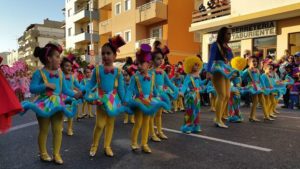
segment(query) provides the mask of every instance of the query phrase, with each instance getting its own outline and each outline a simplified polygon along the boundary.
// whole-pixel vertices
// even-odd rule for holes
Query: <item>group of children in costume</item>
[[[252,56],[246,59],[239,57],[234,57],[227,44],[230,40],[231,30],[227,28],[221,28],[218,34],[218,39],[211,47],[208,65],[205,69],[209,72],[206,79],[201,79],[200,74],[203,67],[203,61],[197,56],[186,57],[183,65],[175,65],[174,76],[170,79],[168,74],[161,68],[168,49],[157,46],[152,49],[149,44],[142,44],[136,54],[136,64],[127,66],[122,70],[113,66],[119,48],[126,44],[121,36],[115,36],[101,47],[102,64],[93,68],[89,67],[84,70],[86,77],[80,84],[72,74],[72,58],[64,58],[61,62],[60,57],[62,49],[59,45],[50,43],[44,47],[35,49],[34,56],[39,58],[45,67],[34,72],[30,86],[30,92],[39,96],[32,102],[22,101],[23,114],[30,109],[36,113],[39,126],[38,141],[41,161],[53,161],[58,164],[63,164],[60,152],[62,137],[63,119],[65,115],[68,119],[67,135],[73,135],[73,118],[76,114],[78,104],[83,102],[83,111],[87,106],[90,112],[92,105],[96,105],[96,120],[89,155],[93,157],[97,152],[101,135],[104,130],[104,152],[106,156],[113,157],[114,155],[111,145],[113,137],[115,117],[125,112],[124,123],[134,123],[131,135],[131,148],[134,152],[140,149],[146,153],[151,153],[151,149],[148,144],[148,139],[158,142],[168,138],[162,130],[162,110],[170,111],[172,106],[175,111],[185,110],[183,124],[180,130],[185,133],[198,133],[202,130],[200,124],[201,100],[201,93],[211,93],[211,110],[217,112],[214,121],[216,126],[222,128],[228,128],[228,122],[241,122],[243,119],[240,109],[241,95],[251,93],[253,101],[249,121],[254,122],[260,121],[256,118],[256,109],[258,102],[262,106],[265,120],[273,121],[277,113],[276,107],[278,100],[286,91],[286,86],[294,84],[294,80],[287,75],[284,81],[275,77],[276,64],[271,60],[264,60],[262,66],[263,72],[258,68],[259,58]],[[53,158],[48,154],[46,146],[49,124],[51,124],[53,135]],[[243,80],[247,81],[247,85],[241,86]],[[139,145],[138,140],[141,129],[141,140]],[[182,75],[184,69],[186,76]]]

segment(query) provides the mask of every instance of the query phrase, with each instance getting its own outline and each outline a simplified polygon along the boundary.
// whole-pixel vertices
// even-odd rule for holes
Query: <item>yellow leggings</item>
[[[130,123],[134,123],[135,122],[134,117],[134,115],[129,115],[126,113],[125,112],[124,118],[124,122],[126,122],[127,124],[129,118]]]
[[[138,145],[138,135],[141,128],[142,128],[141,139],[141,144],[142,146],[147,145],[148,141],[149,131],[149,124],[150,116],[146,115],[144,115],[139,109],[135,114],[135,122],[134,126],[132,130],[131,143],[133,145]]]
[[[62,140],[62,133],[63,115],[62,113],[56,113],[56,114],[49,118],[47,118],[37,117],[39,128],[38,142],[40,154],[47,154],[47,150],[46,146],[48,133],[49,129],[50,121],[53,135],[53,155],[59,155],[60,153],[61,144]]]
[[[213,75],[212,82],[214,87],[217,93],[216,102],[216,113],[215,122],[223,124],[222,117],[225,116],[226,116],[228,102],[230,97],[230,80],[225,78],[222,74],[218,73],[216,73]]]
[[[214,94],[210,94],[210,99],[211,109],[212,111],[216,111],[216,96]]]
[[[173,101],[174,109],[175,111],[182,110],[184,109],[183,100],[183,96],[180,95],[179,97],[178,95],[178,99]]]
[[[104,148],[106,148],[110,147],[114,129],[114,124],[115,118],[113,117],[109,117],[105,111],[99,106],[97,106],[97,111],[95,127],[94,126],[93,140],[92,147],[98,147],[99,141],[103,131],[103,129],[105,129],[104,144]]]
[[[266,102],[268,106],[268,115],[271,116],[269,115],[274,115],[274,112],[276,108],[277,104],[277,102],[275,96],[273,94],[269,94],[271,95],[266,96],[267,100],[267,102]]]
[[[253,103],[251,108],[250,117],[252,119],[256,119],[256,111],[258,103],[260,103],[263,109],[264,117],[267,118],[269,117],[268,110],[268,104],[267,106],[268,100],[266,100],[266,98],[263,94],[259,94],[257,95],[253,95],[252,97],[252,101]]]
[[[157,129],[157,133],[163,133],[162,130],[162,113],[163,109],[161,109],[163,108],[159,109],[155,116],[150,117],[149,128],[150,126],[150,134],[151,136],[156,134],[154,127],[154,121],[155,121]]]
[[[92,105],[87,102],[84,102],[82,106],[82,114],[77,116],[79,116],[79,117],[86,114],[85,111],[87,106],[88,111],[88,115],[91,116],[93,116],[92,111]]]

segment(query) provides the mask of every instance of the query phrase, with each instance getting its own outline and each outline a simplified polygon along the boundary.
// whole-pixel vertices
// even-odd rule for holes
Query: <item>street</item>
[[[78,169],[87,168],[91,169],[96,168],[109,168],[113,169],[118,168],[128,169],[151,168],[196,168],[249,169],[256,168],[271,169],[278,168],[276,169],[300,168],[300,152],[300,114],[299,110],[278,109],[281,113],[274,122],[267,122],[251,123],[246,120],[239,124],[230,124],[230,129],[221,129],[214,127],[212,121],[214,113],[208,111],[208,107],[204,107],[201,117],[202,133],[189,135],[183,134],[179,131],[181,125],[183,121],[183,112],[177,112],[173,114],[163,114],[163,125],[165,129],[165,133],[170,139],[157,143],[149,141],[149,144],[152,149],[153,154],[145,154],[141,152],[132,152],[130,148],[130,137],[132,124],[123,124],[123,116],[119,116],[116,121],[112,146],[115,156],[112,158],[106,157],[103,152],[103,136],[97,153],[95,157],[89,157],[89,150],[91,142],[95,118],[91,119],[85,119],[74,123],[74,136],[71,137],[67,136],[64,129],[61,152],[64,162],[63,166],[58,166],[53,163],[47,163],[41,162],[38,156],[38,147],[37,143],[38,127],[34,113],[30,112],[24,115],[23,117],[19,116],[14,117],[13,126],[9,133],[0,136],[0,169],[28,168],[32,169],[45,168],[67,168]],[[48,152],[51,153],[51,145],[52,137],[49,133],[48,142]],[[242,108],[245,119],[247,119],[249,108]],[[260,108],[258,114],[258,118],[262,119],[262,114]]]

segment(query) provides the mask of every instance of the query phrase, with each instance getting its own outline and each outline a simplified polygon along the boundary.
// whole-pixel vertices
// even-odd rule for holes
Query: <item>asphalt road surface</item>
[[[233,169],[300,169],[300,110],[278,109],[281,113],[274,122],[266,122],[252,123],[248,122],[249,108],[242,108],[245,119],[244,123],[234,124],[230,124],[230,129],[222,129],[214,127],[212,120],[214,113],[208,111],[208,107],[203,107],[201,117],[202,133],[186,135],[181,133],[179,130],[183,122],[183,112],[178,112],[171,114],[163,114],[163,125],[165,132],[169,139],[160,143],[148,142],[152,150],[153,154],[145,154],[141,152],[132,152],[130,146],[130,135],[133,124],[123,124],[123,115],[118,117],[115,124],[115,129],[112,146],[115,156],[112,158],[106,157],[103,152],[103,138],[102,136],[98,151],[95,157],[89,157],[89,150],[91,143],[95,118],[88,118],[74,123],[74,136],[70,137],[63,131],[63,140],[61,152],[64,163],[61,167],[52,163],[44,163],[39,160],[37,143],[38,127],[34,113],[30,112],[21,117],[19,116],[14,117],[13,126],[8,133],[0,135],[0,169],[37,169],[41,168],[46,169],[60,168],[69,169],[118,169],[160,169],[158,168],[169,169]],[[49,132],[48,143],[48,149],[49,155],[52,151],[52,139],[51,132]],[[260,108],[258,111],[258,118],[262,119],[262,114]]]

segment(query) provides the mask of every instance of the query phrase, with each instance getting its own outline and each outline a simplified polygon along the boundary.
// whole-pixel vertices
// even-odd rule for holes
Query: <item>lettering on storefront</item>
[[[261,37],[276,35],[276,22],[274,21],[269,21],[267,22],[257,23],[243,26],[237,27],[232,28],[232,32],[231,41],[234,41],[246,39]],[[209,39],[210,44],[211,43],[215,41],[217,37],[217,33],[212,33]]]

